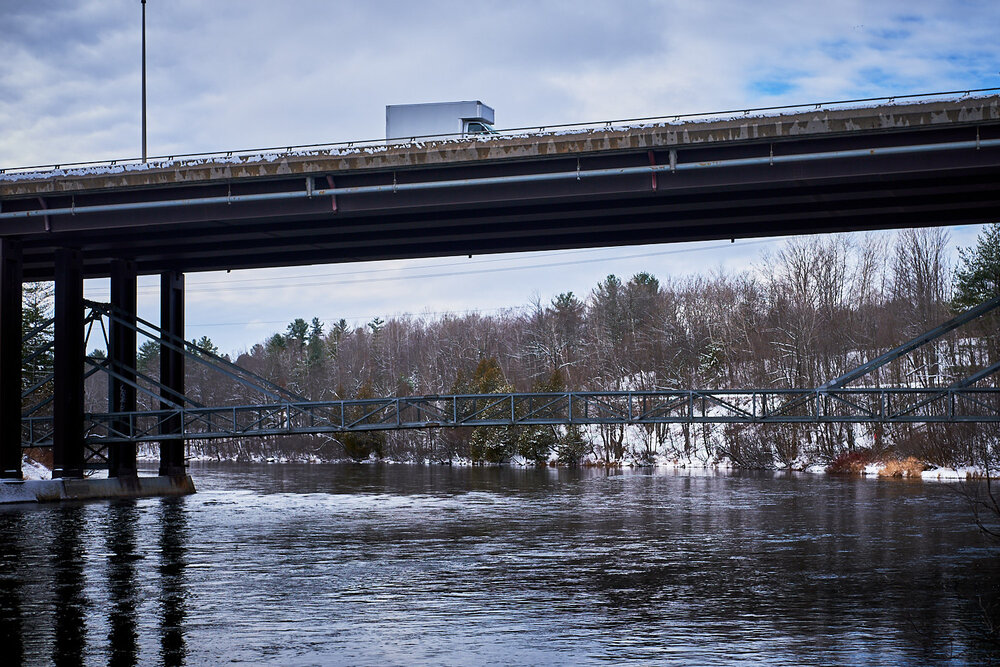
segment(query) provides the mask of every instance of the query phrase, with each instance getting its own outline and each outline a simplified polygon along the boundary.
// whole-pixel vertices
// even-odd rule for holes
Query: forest
[[[584,296],[567,292],[500,313],[374,319],[361,327],[304,316],[231,360],[311,400],[505,391],[813,388],[929,329],[962,310],[1000,293],[1000,225],[985,226],[974,247],[962,249],[953,267],[949,232],[942,228],[904,229],[894,235],[850,234],[791,238],[745,271],[658,277],[642,270],[627,278],[609,275]],[[753,468],[796,468],[829,463],[848,454],[858,460],[912,457],[931,466],[956,466],[974,463],[993,451],[997,429],[984,424],[892,425],[803,424],[731,425],[706,426],[465,428],[189,442],[189,455],[231,459],[279,458],[316,460],[363,459],[440,462],[631,465],[662,463],[713,465],[720,463]],[[986,316],[856,382],[852,386],[945,386],[999,360],[996,314]],[[202,365],[187,363],[187,395],[207,406],[253,402],[246,390]],[[159,344],[148,338],[139,348],[138,370],[154,378],[158,375]],[[25,327],[49,307],[45,288],[26,289]],[[88,380],[88,410],[106,409],[106,379],[99,373]],[[140,394],[140,407],[156,407],[154,398]],[[210,339],[201,336],[198,346],[215,351]],[[976,386],[993,386],[996,380],[988,376]]]

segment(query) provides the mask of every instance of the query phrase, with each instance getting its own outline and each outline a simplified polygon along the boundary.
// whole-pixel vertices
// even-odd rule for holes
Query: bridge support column
[[[19,241],[9,238],[0,238],[0,479],[22,479],[21,423],[22,361],[22,255]]]
[[[55,252],[55,304],[54,387],[53,410],[54,421],[53,442],[53,477],[82,477],[84,460],[84,371],[85,357],[82,253],[77,249],[60,248]]]
[[[164,385],[160,396],[178,405],[183,405],[185,364],[182,352],[184,341],[184,274],[178,271],[168,271],[161,274],[161,315],[160,326],[163,331],[160,348],[160,382]],[[186,476],[184,460],[183,439],[179,436],[167,437],[160,441],[160,463],[159,474],[167,476]],[[183,424],[179,415],[165,419],[160,428],[161,435],[182,434]],[[172,409],[168,403],[161,401],[161,409],[166,410]],[[166,345],[166,340],[179,349],[175,350]]]
[[[109,358],[111,370],[120,377],[109,376],[109,412],[134,412],[137,406],[135,384],[136,378],[137,335],[135,330],[137,307],[137,275],[135,263],[128,260],[113,260],[111,265],[110,289],[112,306],[116,315],[125,322],[111,321],[109,334],[110,340]],[[111,444],[109,450],[109,477],[137,478],[136,451],[136,442]],[[130,432],[129,419],[117,419],[112,426],[116,432]]]

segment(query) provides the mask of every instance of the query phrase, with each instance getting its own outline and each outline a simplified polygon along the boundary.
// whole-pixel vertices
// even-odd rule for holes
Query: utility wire
[[[456,315],[468,316],[474,314],[496,313],[508,311],[514,312],[526,310],[535,307],[530,305],[523,305],[519,306],[507,306],[484,309],[426,311],[418,314],[410,312],[396,313],[393,317],[408,317],[421,318],[427,316]],[[255,325],[260,324],[288,324],[288,319],[266,321],[262,320],[216,323],[197,323],[187,324],[188,327],[214,327]],[[384,314],[371,315],[335,316],[327,318],[318,318],[324,323],[343,319],[349,322],[369,321],[375,317],[380,317]]]
[[[587,264],[682,254],[720,249],[724,247],[732,247],[731,243],[708,246],[598,258],[591,258],[505,267],[496,267],[470,270],[383,277],[358,277],[377,273],[413,270],[425,270],[432,267],[403,267],[399,269],[380,269],[309,276],[297,276],[297,278],[313,279],[328,276],[356,276],[352,279],[316,282],[296,282],[292,279],[277,277],[281,282],[275,284],[276,278],[248,279],[265,281],[269,283],[253,287],[237,286],[211,287],[215,285],[229,285],[231,281],[217,281],[191,284],[187,288],[187,292],[220,292],[241,291],[249,289],[258,290],[267,290],[303,287],[321,287],[342,286],[378,282],[463,276]],[[741,247],[773,243],[771,239],[740,242]],[[97,296],[109,296],[110,290],[97,289],[92,292],[88,290],[88,295]],[[156,285],[139,287],[140,291],[154,292],[160,289]],[[500,260],[483,260],[486,261],[515,261],[507,258]],[[460,265],[453,263],[439,266]]]

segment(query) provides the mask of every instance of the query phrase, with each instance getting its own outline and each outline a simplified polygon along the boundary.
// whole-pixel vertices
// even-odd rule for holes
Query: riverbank
[[[875,478],[918,479],[929,481],[953,482],[986,477],[986,470],[976,466],[942,467],[923,462],[916,463],[889,457],[879,460],[868,460],[863,466],[849,470],[831,469],[832,464],[810,463],[782,468],[750,468],[739,466],[728,460],[708,461],[697,459],[681,459],[658,456],[651,461],[630,460],[606,462],[589,458],[582,460],[578,468],[609,468],[681,470],[783,470],[820,475],[842,475]],[[468,467],[500,467],[531,468],[538,467],[535,463],[517,456],[502,464],[486,464],[465,458],[408,460],[370,457],[361,461],[348,458],[324,458],[313,455],[305,456],[278,455],[274,456],[253,456],[226,458],[194,454],[185,458],[190,462],[214,462],[284,464],[422,465]],[[158,456],[146,451],[139,459],[151,463],[158,461]],[[551,459],[545,467],[569,468]]]
[[[981,467],[972,465],[951,467],[938,466],[910,457],[903,459],[890,456],[876,456],[869,450],[852,450],[827,463],[803,461],[784,467],[751,467],[738,465],[726,458],[708,460],[698,457],[679,458],[657,455],[644,459],[629,459],[617,461],[605,461],[590,457],[583,458],[578,467],[589,468],[688,470],[782,470],[821,475],[834,475],[952,482],[985,478],[988,472]],[[519,468],[539,467],[535,462],[516,456],[501,464],[486,464],[463,458],[407,460],[373,456],[361,461],[349,458],[326,458],[314,455],[295,455],[283,454],[268,456],[251,454],[240,457],[222,457],[192,453],[185,457],[188,462],[216,462],[282,464],[297,464],[420,465],[465,467],[504,466]],[[21,463],[25,481],[51,481],[51,468],[26,455]],[[139,453],[139,461],[154,464],[159,460],[156,448],[142,447]],[[87,480],[107,479],[107,471],[97,470],[88,475]],[[568,468],[553,457],[544,466],[549,467]]]

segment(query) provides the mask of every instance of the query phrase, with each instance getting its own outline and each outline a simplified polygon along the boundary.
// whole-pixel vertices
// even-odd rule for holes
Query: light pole
[[[147,160],[146,118],[146,41],[145,16],[146,0],[141,0],[142,10],[142,62],[141,85],[141,104],[142,108],[141,113],[141,157],[144,164]]]

